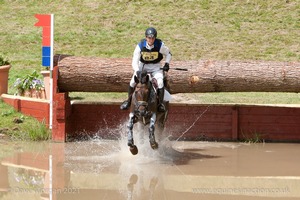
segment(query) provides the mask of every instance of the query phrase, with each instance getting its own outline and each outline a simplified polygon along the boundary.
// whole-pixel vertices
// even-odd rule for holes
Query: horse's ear
[[[143,78],[147,76],[147,71],[143,70],[141,73],[141,77]]]
[[[139,83],[139,80],[137,76],[135,74],[134,79],[135,83]]]
[[[148,83],[150,79],[150,76],[148,75],[146,75],[146,83]]]

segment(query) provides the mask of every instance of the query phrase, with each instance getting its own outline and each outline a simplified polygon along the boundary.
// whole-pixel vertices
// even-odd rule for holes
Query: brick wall
[[[2,98],[4,102],[14,107],[17,111],[30,116],[34,117],[40,121],[40,123],[44,121],[47,126],[49,126],[49,101],[47,100],[30,98],[17,96],[12,95],[2,94],[1,98]]]

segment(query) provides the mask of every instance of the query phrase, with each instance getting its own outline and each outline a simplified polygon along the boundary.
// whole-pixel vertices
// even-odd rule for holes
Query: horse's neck
[[[136,99],[135,95],[132,95],[131,98],[131,103],[129,111],[130,109],[130,113],[134,113],[135,109],[135,105]]]
[[[156,93],[156,89],[152,82],[151,81],[149,93],[148,103],[150,106],[149,105],[150,109],[150,110],[155,111],[157,106],[157,100]]]

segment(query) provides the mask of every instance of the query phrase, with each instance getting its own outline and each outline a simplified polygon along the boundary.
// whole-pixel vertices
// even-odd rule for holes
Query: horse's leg
[[[133,133],[134,118],[134,114],[132,113],[130,113],[129,116],[129,121],[127,126],[128,130],[128,145],[130,150],[133,155],[136,155],[138,153],[138,149],[137,148],[135,144],[134,146]]]
[[[138,131],[139,139],[140,143],[143,144],[144,144],[144,136],[145,130],[144,132],[145,126],[145,125],[139,122],[140,123],[137,123],[136,127],[138,128],[134,129]]]
[[[127,134],[128,140],[128,146],[132,146],[134,145],[133,136],[133,129],[134,121],[133,123],[134,118],[134,114],[132,113],[130,113],[129,116],[129,121],[127,126],[128,130],[128,136]]]
[[[158,144],[155,140],[155,135],[154,133],[155,129],[156,117],[156,113],[153,113],[150,120],[149,131],[149,138],[150,144],[152,148],[152,149],[156,149],[158,148]]]

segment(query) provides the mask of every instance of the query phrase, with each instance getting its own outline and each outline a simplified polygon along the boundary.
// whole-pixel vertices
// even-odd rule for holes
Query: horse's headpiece
[[[149,76],[148,76],[146,71],[144,70],[142,71],[137,71],[137,75],[135,77],[135,82],[137,83],[146,84],[149,80]]]

